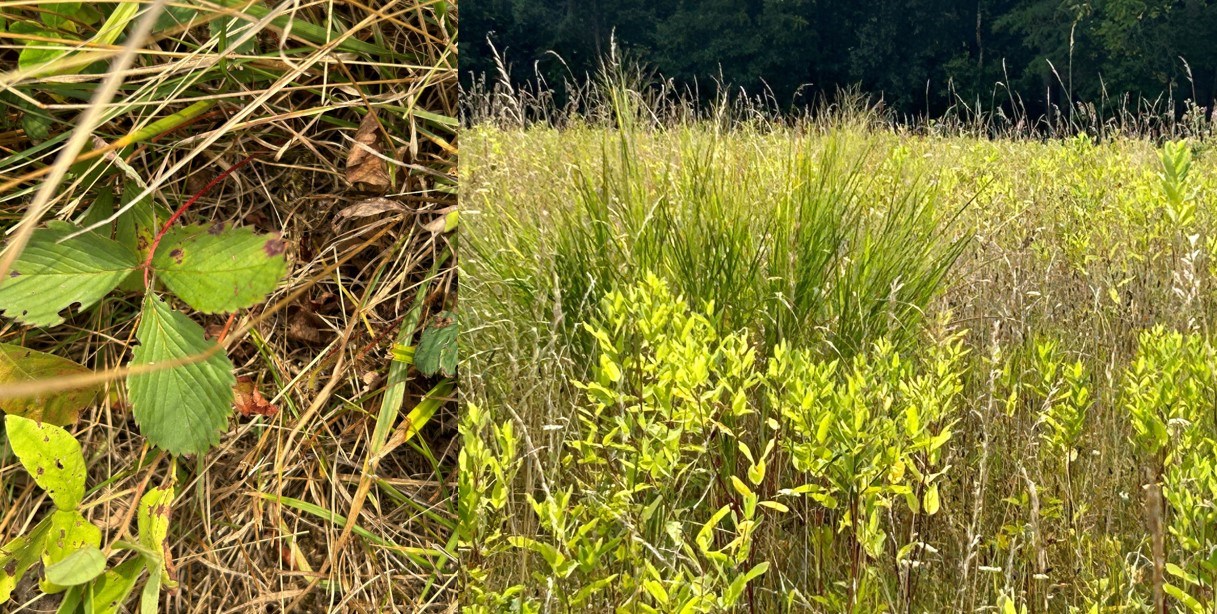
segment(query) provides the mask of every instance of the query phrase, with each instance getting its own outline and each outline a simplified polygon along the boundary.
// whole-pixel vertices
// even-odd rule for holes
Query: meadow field
[[[1217,605],[1217,350],[1211,331],[1217,298],[1216,166],[1205,128],[1172,134],[994,138],[965,130],[897,129],[871,112],[838,113],[787,122],[706,117],[661,122],[623,91],[606,117],[551,127],[482,119],[464,131],[460,173],[467,234],[461,261],[464,300],[462,444],[459,491],[463,600],[470,611],[777,612],[1035,612],[1212,611]]]

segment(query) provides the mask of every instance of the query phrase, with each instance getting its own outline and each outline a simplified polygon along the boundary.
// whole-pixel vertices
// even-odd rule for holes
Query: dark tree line
[[[767,86],[782,104],[807,103],[817,94],[857,85],[899,112],[936,115],[960,100],[987,108],[1017,100],[1032,114],[1042,114],[1049,105],[1064,106],[1064,99],[1114,105],[1126,94],[1133,100],[1192,100],[1211,110],[1217,91],[1217,0],[667,0],[462,0],[461,73],[466,85],[475,75],[496,72],[488,37],[511,65],[513,80],[528,80],[538,68],[552,85],[593,72],[615,36],[619,47],[654,70],[683,84],[698,83],[702,92],[718,76],[731,86],[755,93]]]

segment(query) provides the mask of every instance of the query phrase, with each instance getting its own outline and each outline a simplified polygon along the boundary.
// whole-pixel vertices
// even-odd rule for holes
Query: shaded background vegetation
[[[1217,2],[1206,0],[868,0],[864,2],[834,2],[823,0],[682,0],[660,3],[637,0],[464,0],[462,8],[466,18],[460,41],[462,83],[467,87],[482,75],[497,77],[493,48],[505,54],[512,80],[518,83],[540,76],[559,89],[566,78],[578,81],[594,70],[615,40],[628,54],[680,85],[697,86],[703,94],[716,89],[716,80],[754,94],[769,88],[780,106],[802,105],[840,88],[858,85],[898,113],[935,117],[960,104],[991,111],[1024,112],[1034,117],[1069,109],[1066,100],[1095,103],[1098,114],[1129,106],[1152,105],[1155,112],[1181,112],[1188,99],[1211,111],[1217,86]]]

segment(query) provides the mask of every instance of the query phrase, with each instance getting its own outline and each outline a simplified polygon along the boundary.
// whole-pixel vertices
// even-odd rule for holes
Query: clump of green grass
[[[661,134],[632,132],[626,127],[604,138],[595,167],[570,169],[569,205],[542,206],[543,216],[537,229],[521,229],[522,222],[502,220],[513,226],[487,232],[510,232],[516,244],[497,254],[481,246],[498,242],[494,237],[470,247],[479,256],[474,266],[499,271],[495,278],[510,279],[516,297],[528,301],[553,297],[556,317],[568,343],[576,343],[573,325],[584,320],[607,289],[637,277],[643,270],[654,270],[692,300],[716,302],[718,322],[730,329],[760,323],[756,333],[770,346],[784,339],[802,346],[830,347],[832,352],[848,358],[877,337],[911,338],[926,308],[937,295],[944,275],[967,245],[967,235],[953,224],[963,204],[946,206],[935,188],[898,172],[890,186],[880,186],[862,170],[871,145],[849,141],[844,133],[815,144],[802,140],[782,146],[782,155],[768,160],[746,149],[725,151],[734,138],[692,125]],[[639,140],[656,143],[662,138],[673,143],[671,151],[643,153]],[[516,259],[514,249],[543,259],[537,276],[532,262]],[[739,137],[765,139],[762,134]]]

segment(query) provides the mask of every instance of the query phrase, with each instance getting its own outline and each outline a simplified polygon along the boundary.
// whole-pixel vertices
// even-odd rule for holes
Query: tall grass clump
[[[953,223],[960,207],[947,207],[935,188],[904,172],[899,155],[885,162],[894,166],[894,177],[882,184],[864,170],[873,146],[845,131],[828,135],[822,142],[792,142],[780,158],[762,158],[745,149],[728,149],[738,140],[767,139],[766,134],[723,132],[718,127],[693,124],[646,132],[639,127],[631,90],[618,81],[607,81],[618,120],[614,131],[605,134],[597,169],[572,169],[574,202],[553,212],[552,240],[554,281],[569,333],[610,287],[636,278],[643,269],[657,272],[691,300],[717,303],[719,323],[731,329],[761,321],[760,335],[769,347],[783,340],[805,347],[825,347],[837,355],[850,356],[880,336],[909,339],[926,307],[938,293],[944,275],[966,246],[967,238]],[[665,159],[650,159],[638,141],[661,139],[673,143]]]

